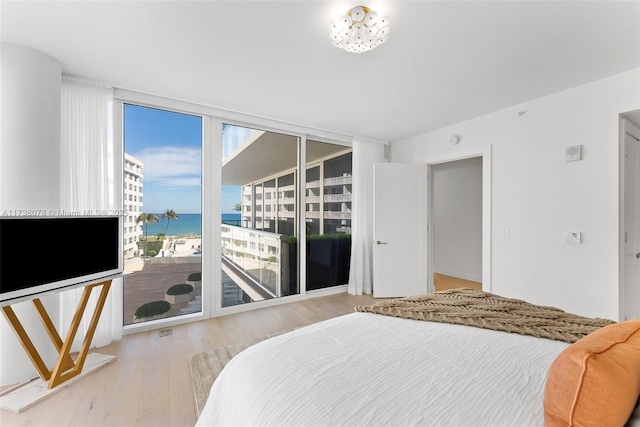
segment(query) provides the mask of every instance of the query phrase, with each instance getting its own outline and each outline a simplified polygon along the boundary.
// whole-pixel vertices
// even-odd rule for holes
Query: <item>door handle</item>
[[[640,252],[638,253],[636,253],[635,256],[637,259],[640,259]]]
[[[376,241],[376,245],[385,245],[388,243],[386,242]]]

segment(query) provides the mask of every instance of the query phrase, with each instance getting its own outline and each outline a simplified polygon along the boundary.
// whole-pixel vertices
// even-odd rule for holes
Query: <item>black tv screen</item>
[[[0,217],[0,304],[26,296],[34,296],[38,294],[86,282],[122,272],[121,239],[122,222],[120,216],[70,216],[68,217]]]

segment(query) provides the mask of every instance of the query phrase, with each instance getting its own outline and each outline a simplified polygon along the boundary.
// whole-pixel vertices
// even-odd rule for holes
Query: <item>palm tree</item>
[[[140,213],[136,220],[136,224],[143,222],[145,229],[145,248],[144,255],[148,254],[147,253],[148,243],[148,223],[158,223],[158,219],[156,215],[151,213],[147,214],[148,213]]]
[[[240,203],[236,203],[233,209],[236,211],[241,211],[242,209],[242,205]]]
[[[164,235],[167,236],[167,231],[169,226],[170,220],[178,219],[178,216],[176,212],[172,209],[166,209],[166,211],[162,214],[162,218],[166,218],[167,220],[167,226],[166,224]]]

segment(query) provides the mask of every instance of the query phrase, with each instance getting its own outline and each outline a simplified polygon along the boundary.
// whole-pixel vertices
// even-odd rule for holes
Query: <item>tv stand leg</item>
[[[7,306],[2,307],[3,313],[16,334],[20,342],[30,358],[41,378],[45,381],[49,381],[47,388],[51,389],[81,373],[103,308],[106,301],[111,284],[111,279],[85,286],[79,303],[69,329],[66,339],[62,340],[41,301],[37,298],[32,301],[44,327],[58,352],[59,356],[53,370],[49,370],[11,307]],[[75,363],[70,354],[70,350],[81,322],[93,289],[102,287],[86,335]]]

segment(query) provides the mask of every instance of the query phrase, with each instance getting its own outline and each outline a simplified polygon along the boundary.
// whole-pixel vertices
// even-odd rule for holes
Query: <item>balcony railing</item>
[[[345,185],[352,184],[352,176],[348,176],[328,178],[324,178],[324,185],[327,186]]]
[[[351,219],[351,212],[343,212],[325,211],[324,214],[324,218],[329,219]]]
[[[333,194],[331,195],[325,195],[324,197],[324,201],[327,202],[351,202],[352,200],[352,195],[350,194]]]
[[[282,297],[281,280],[281,262],[280,258],[281,240],[282,235],[274,233],[229,225],[225,225],[222,230],[222,256],[233,263],[235,267],[249,277],[260,287],[274,297]]]

